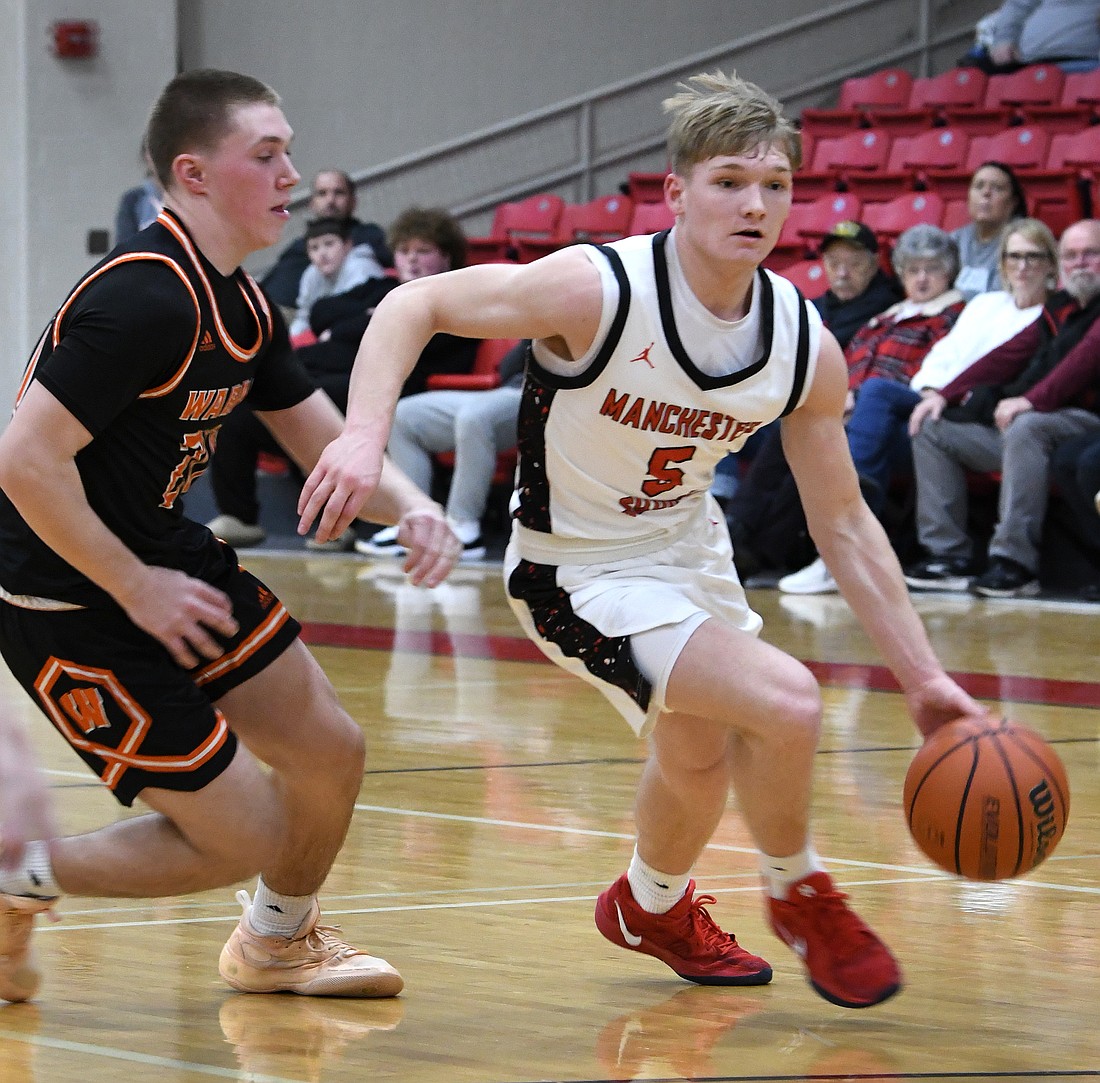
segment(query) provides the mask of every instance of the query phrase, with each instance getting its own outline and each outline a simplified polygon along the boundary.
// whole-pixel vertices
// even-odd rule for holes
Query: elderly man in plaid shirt
[[[852,411],[862,383],[873,377],[908,384],[932,346],[951,330],[965,305],[964,296],[951,286],[958,272],[959,258],[956,243],[947,233],[936,226],[920,224],[900,235],[892,253],[892,263],[905,292],[905,298],[871,319],[852,338],[845,350],[849,371],[848,414]],[[820,557],[807,566],[778,580],[779,589],[786,593],[807,594],[836,592],[836,583]],[[878,515],[886,493],[872,493],[865,488],[865,497]]]

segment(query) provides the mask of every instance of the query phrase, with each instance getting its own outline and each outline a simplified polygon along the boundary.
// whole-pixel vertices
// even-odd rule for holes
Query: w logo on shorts
[[[111,722],[107,715],[103,698],[100,689],[93,687],[80,687],[63,694],[59,699],[60,706],[74,723],[86,734],[90,734],[95,730],[109,727]]]

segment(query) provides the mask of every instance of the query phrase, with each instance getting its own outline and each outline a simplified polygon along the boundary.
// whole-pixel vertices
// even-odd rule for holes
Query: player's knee
[[[365,764],[365,739],[362,730],[349,715],[338,706],[334,704],[321,725],[317,726],[317,739],[315,744],[311,742],[309,759],[314,770],[329,779],[347,778],[357,787],[361,780]]]
[[[809,669],[799,664],[791,670],[778,692],[779,700],[775,706],[776,732],[784,741],[816,747],[820,735],[822,720],[822,702],[820,688]]]

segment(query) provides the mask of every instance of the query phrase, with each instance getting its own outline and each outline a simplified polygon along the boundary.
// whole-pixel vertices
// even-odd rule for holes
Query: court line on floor
[[[998,701],[1100,708],[1100,683],[1096,682],[1020,675],[1004,675],[975,672],[953,671],[953,675],[968,692],[978,698]],[[400,650],[443,656],[455,656],[491,660],[552,664],[533,642],[525,638],[499,634],[401,630]],[[392,627],[347,625],[334,623],[304,622],[302,638],[307,645],[393,651],[398,634]],[[833,687],[862,688],[872,691],[900,692],[900,688],[889,668],[880,664],[851,663],[804,659],[804,663],[822,684]]]
[[[252,1083],[309,1083],[295,1078],[245,1072],[241,1069],[221,1068],[217,1066],[130,1051],[116,1048],[16,1032],[0,1029],[0,1038],[41,1048],[119,1060],[151,1067],[175,1069],[214,1077],[239,1080],[246,1078]]]

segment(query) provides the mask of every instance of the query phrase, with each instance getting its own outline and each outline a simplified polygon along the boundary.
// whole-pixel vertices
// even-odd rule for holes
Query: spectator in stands
[[[1052,477],[1070,514],[1070,529],[1095,566],[1100,567],[1100,434],[1093,433],[1068,439],[1056,446],[1051,463]],[[1084,601],[1100,602],[1100,582],[1094,581],[1079,588],[1076,595]]]
[[[392,225],[388,240],[395,253],[396,276],[370,279],[344,293],[317,300],[311,312],[311,326],[319,342],[295,351],[316,385],[325,391],[342,412],[346,408],[350,373],[360,339],[379,300],[400,283],[465,265],[466,239],[459,223],[444,210],[412,207],[401,214]],[[260,523],[255,471],[260,452],[280,452],[266,427],[245,403],[228,417],[221,428],[209,472],[219,514],[206,525],[229,544],[242,547],[260,544],[267,535]],[[478,340],[438,334],[429,342],[402,392],[409,395],[423,390],[429,374],[470,372],[476,353]],[[335,543],[306,542],[309,548],[350,549],[356,537],[350,532]]]
[[[951,332],[966,303],[952,284],[958,272],[958,250],[952,237],[937,226],[919,223],[900,235],[892,253],[892,262],[905,290],[905,298],[870,320],[853,337],[845,350],[849,374],[848,410],[849,422],[863,385],[874,377],[907,386],[933,345]],[[820,556],[803,568],[778,580],[780,591],[796,594],[811,594],[837,591],[837,586]],[[866,479],[861,479],[864,496],[873,509],[881,513],[884,494],[872,493]]]
[[[1100,221],[1084,220],[1065,229],[1059,248],[1063,287],[1048,302],[1040,319],[966,369],[961,375],[917,405],[910,418],[917,497],[917,530],[928,556],[905,572],[910,588],[922,590],[970,590],[987,597],[1031,596],[1039,592],[1040,539],[1048,500],[1051,458],[1058,443],[1078,437],[1100,433],[1100,416],[1096,413],[1100,366]],[[1001,472],[997,522],[989,547],[988,568],[975,578],[974,542],[967,529],[967,471]]]
[[[1000,247],[1000,272],[1007,289],[978,294],[966,306],[951,331],[932,346],[921,365],[908,384],[876,376],[864,381],[847,426],[850,447],[859,475],[870,482],[864,489],[873,510],[879,511],[892,479],[900,472],[912,472],[907,419],[916,405],[925,397],[946,385],[974,362],[1037,320],[1057,280],[1058,244],[1047,225],[1035,219],[1019,219],[1005,228]]]
[[[365,223],[354,217],[356,194],[350,176],[340,170],[321,170],[313,179],[309,204],[310,218],[345,218],[350,220],[352,228],[351,235],[356,246],[368,250],[378,263],[375,274],[382,277],[386,268],[393,267],[393,259],[382,230],[375,222]],[[291,242],[283,249],[274,265],[261,280],[261,285],[275,303],[292,312],[296,304],[301,279],[309,265],[304,235]]]
[[[483,390],[432,390],[401,398],[397,404],[387,449],[392,460],[425,492],[432,492],[433,454],[454,451],[454,468],[445,508],[453,531],[463,544],[462,561],[482,560],[486,551],[481,524],[484,515],[499,454],[516,446],[518,415],[528,341],[523,341],[507,353],[498,368],[499,386]],[[405,555],[406,551],[397,541],[397,530],[387,527],[355,543],[356,551],[369,555]]]
[[[794,481],[784,455],[777,423],[753,435],[746,450],[756,444],[748,470],[726,504],[725,511],[734,546],[737,569],[743,579],[766,569],[790,570],[801,567],[814,556]],[[878,259],[879,247],[874,233],[863,223],[846,221],[837,224],[821,242],[822,263],[830,288],[812,302],[843,349],[860,326],[905,296],[897,280],[883,271]]]
[[[879,260],[879,246],[874,233],[863,223],[842,220],[821,241],[819,252],[828,283],[827,291],[813,302],[841,347],[846,348],[856,332],[872,318],[903,298],[904,292],[897,279],[884,271]]]
[[[163,204],[163,191],[143,143],[141,150],[141,157],[145,170],[145,178],[142,183],[125,191],[120,198],[116,212],[114,241],[116,245],[123,243],[156,220]]]
[[[290,325],[290,331],[292,338],[310,330],[309,316],[315,303],[324,297],[345,292],[371,278],[378,277],[379,265],[372,252],[366,251],[366,246],[355,246],[351,238],[351,224],[347,218],[322,218],[311,221],[307,226],[305,237],[307,255],[310,265],[303,273],[296,303],[297,311]]]
[[[1027,216],[1026,195],[1019,179],[1009,166],[995,161],[986,161],[972,175],[968,193],[969,222],[951,233],[959,247],[960,269],[955,285],[967,301],[982,292],[1004,289],[1000,278],[999,251],[1003,229],[1010,221]]]
[[[979,21],[974,46],[961,63],[978,67],[990,74],[1008,73],[1030,64],[1045,62],[1058,63],[1067,71],[1085,71],[1095,69],[1100,53],[1100,0],[1006,0],[999,8]]]
[[[865,224],[848,220],[837,223],[819,244],[819,252],[829,285],[825,293],[812,301],[843,349],[858,329],[869,319],[902,298],[904,294],[898,281],[882,269],[878,256],[879,248],[875,235]],[[712,494],[727,511],[740,483],[741,462],[753,462],[761,452],[764,457],[757,480],[785,478],[793,484],[784,459],[778,436],[778,422],[753,435],[740,452],[728,456],[716,468]]]

